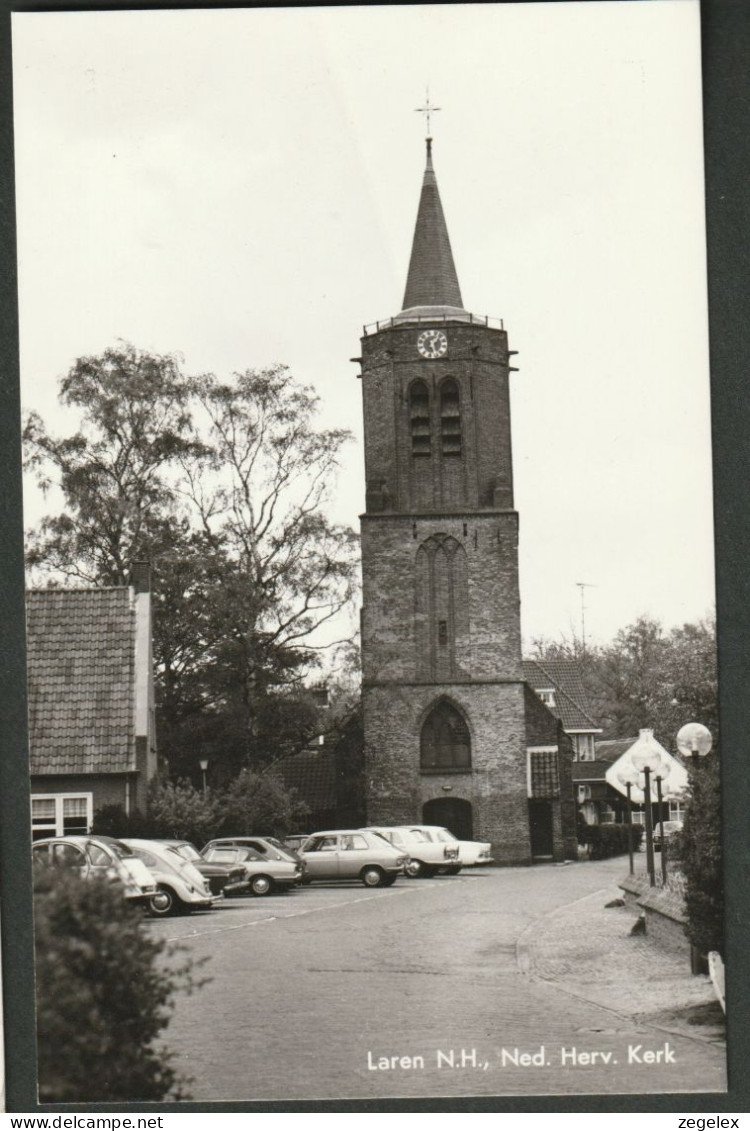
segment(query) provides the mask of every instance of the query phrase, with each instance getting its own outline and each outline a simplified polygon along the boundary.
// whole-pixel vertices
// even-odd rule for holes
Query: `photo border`
[[[750,763],[744,739],[750,729],[749,695],[744,667],[750,638],[750,405],[746,386],[750,369],[748,266],[743,260],[750,230],[750,171],[747,122],[750,117],[750,12],[744,0],[704,0],[701,11],[707,224],[716,567],[725,849],[729,1092],[723,1093],[515,1096],[491,1098],[146,1103],[127,1104],[128,1112],[176,1113],[181,1112],[556,1112],[740,1112],[749,1110],[750,1092],[750,983],[744,975],[750,952],[750,824],[747,811],[750,794]],[[6,1058],[6,1110],[13,1112],[117,1112],[123,1105],[37,1105],[34,1037],[29,790],[27,751],[17,282],[12,129],[11,13],[183,9],[185,5],[122,3],[25,3],[0,0],[0,366],[0,463],[3,485],[0,501],[0,615],[0,714],[3,730],[3,754],[0,760],[0,873],[2,964]],[[288,7],[280,4],[191,4],[190,8]],[[690,553],[690,532],[685,530],[685,552]]]

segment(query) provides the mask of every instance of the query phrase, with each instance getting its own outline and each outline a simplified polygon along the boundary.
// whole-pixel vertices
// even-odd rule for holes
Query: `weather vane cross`
[[[431,137],[430,126],[430,114],[436,112],[442,109],[431,104],[429,98],[429,88],[426,88],[426,94],[425,105],[414,109],[415,111],[426,115],[426,135],[429,139]]]

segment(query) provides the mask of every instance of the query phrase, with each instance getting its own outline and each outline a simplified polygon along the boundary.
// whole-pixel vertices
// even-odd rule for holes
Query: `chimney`
[[[137,561],[132,564],[129,575],[129,583],[134,589],[136,593],[151,593],[151,565],[149,561]]]

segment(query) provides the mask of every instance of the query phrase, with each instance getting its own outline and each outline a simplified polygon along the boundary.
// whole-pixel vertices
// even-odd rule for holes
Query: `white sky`
[[[430,83],[436,172],[466,307],[504,320],[521,371],[513,376],[513,430],[516,501],[521,517],[522,623],[525,638],[580,631],[580,582],[586,582],[586,638],[604,642],[643,612],[669,625],[706,616],[714,601],[698,0],[328,8],[13,14],[21,336],[22,400],[62,429],[67,423],[55,405],[56,382],[78,355],[99,352],[120,337],[148,350],[182,353],[187,371],[227,372],[283,361],[324,399],[324,421],[354,431],[336,502],[336,517],[355,525],[364,502],[360,385],[355,376],[361,326],[400,310],[424,162],[424,116],[414,113]],[[45,504],[33,489],[27,496],[27,524],[37,520]]]

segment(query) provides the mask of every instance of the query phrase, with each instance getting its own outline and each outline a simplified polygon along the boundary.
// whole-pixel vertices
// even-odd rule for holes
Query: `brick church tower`
[[[367,821],[380,824],[420,823],[446,825],[458,835],[490,840],[498,863],[530,862],[529,779],[521,649],[518,573],[518,515],[514,509],[510,426],[508,337],[500,322],[473,315],[464,308],[433,167],[430,138],[403,307],[395,317],[365,329],[361,356],[365,436],[366,512],[361,519],[363,584],[362,639]]]

